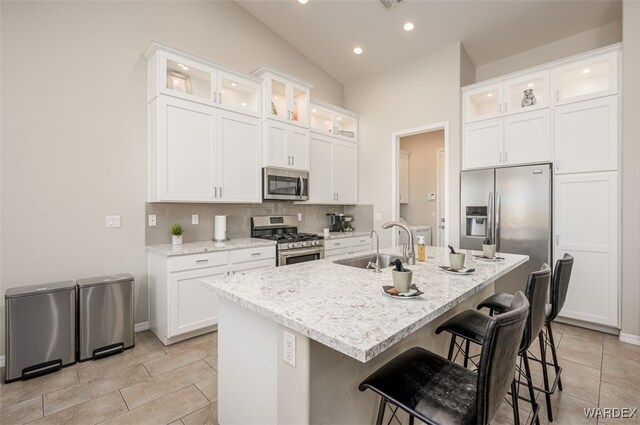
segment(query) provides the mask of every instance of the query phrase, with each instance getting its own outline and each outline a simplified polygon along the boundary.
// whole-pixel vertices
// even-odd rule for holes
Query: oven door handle
[[[280,255],[284,257],[297,256],[298,256],[317,253],[323,253],[324,251],[324,247],[312,247],[314,248],[302,249],[295,249],[283,251],[280,252]]]

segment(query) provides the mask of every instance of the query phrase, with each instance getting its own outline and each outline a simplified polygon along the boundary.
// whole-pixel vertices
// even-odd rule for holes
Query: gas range
[[[252,217],[251,221],[252,225],[251,232],[251,237],[277,241],[277,265],[280,266],[292,264],[324,258],[324,242],[322,237],[312,233],[299,233],[297,227],[297,216],[262,216]]]

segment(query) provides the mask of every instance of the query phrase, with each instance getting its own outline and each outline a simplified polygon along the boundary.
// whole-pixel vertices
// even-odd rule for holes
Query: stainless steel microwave
[[[263,170],[263,199],[268,200],[286,200],[301,201],[308,200],[308,183],[309,173],[305,171],[299,171],[265,167]]]

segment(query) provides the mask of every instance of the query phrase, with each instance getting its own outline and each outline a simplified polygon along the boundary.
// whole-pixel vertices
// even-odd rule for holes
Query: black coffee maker
[[[329,221],[330,227],[329,225],[330,232],[345,232],[353,230],[350,223],[353,218],[344,214],[340,213],[328,213]]]

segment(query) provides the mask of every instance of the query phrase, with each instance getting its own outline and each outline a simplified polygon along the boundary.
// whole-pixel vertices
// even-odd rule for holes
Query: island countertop
[[[448,252],[445,248],[428,247],[426,262],[406,267],[413,270],[413,282],[425,294],[413,299],[395,299],[382,293],[382,285],[392,285],[391,268],[385,268],[378,275],[372,271],[336,264],[331,260],[320,260],[266,270],[237,274],[226,277],[205,279],[202,284],[220,296],[353,358],[362,362],[366,362],[485,287],[528,260],[527,256],[500,253],[504,260],[496,262],[483,262],[471,256],[480,252],[463,250],[467,257],[465,266],[477,268],[473,275],[457,276],[439,269],[439,265],[448,265]],[[400,254],[399,248],[381,250],[381,253]]]

